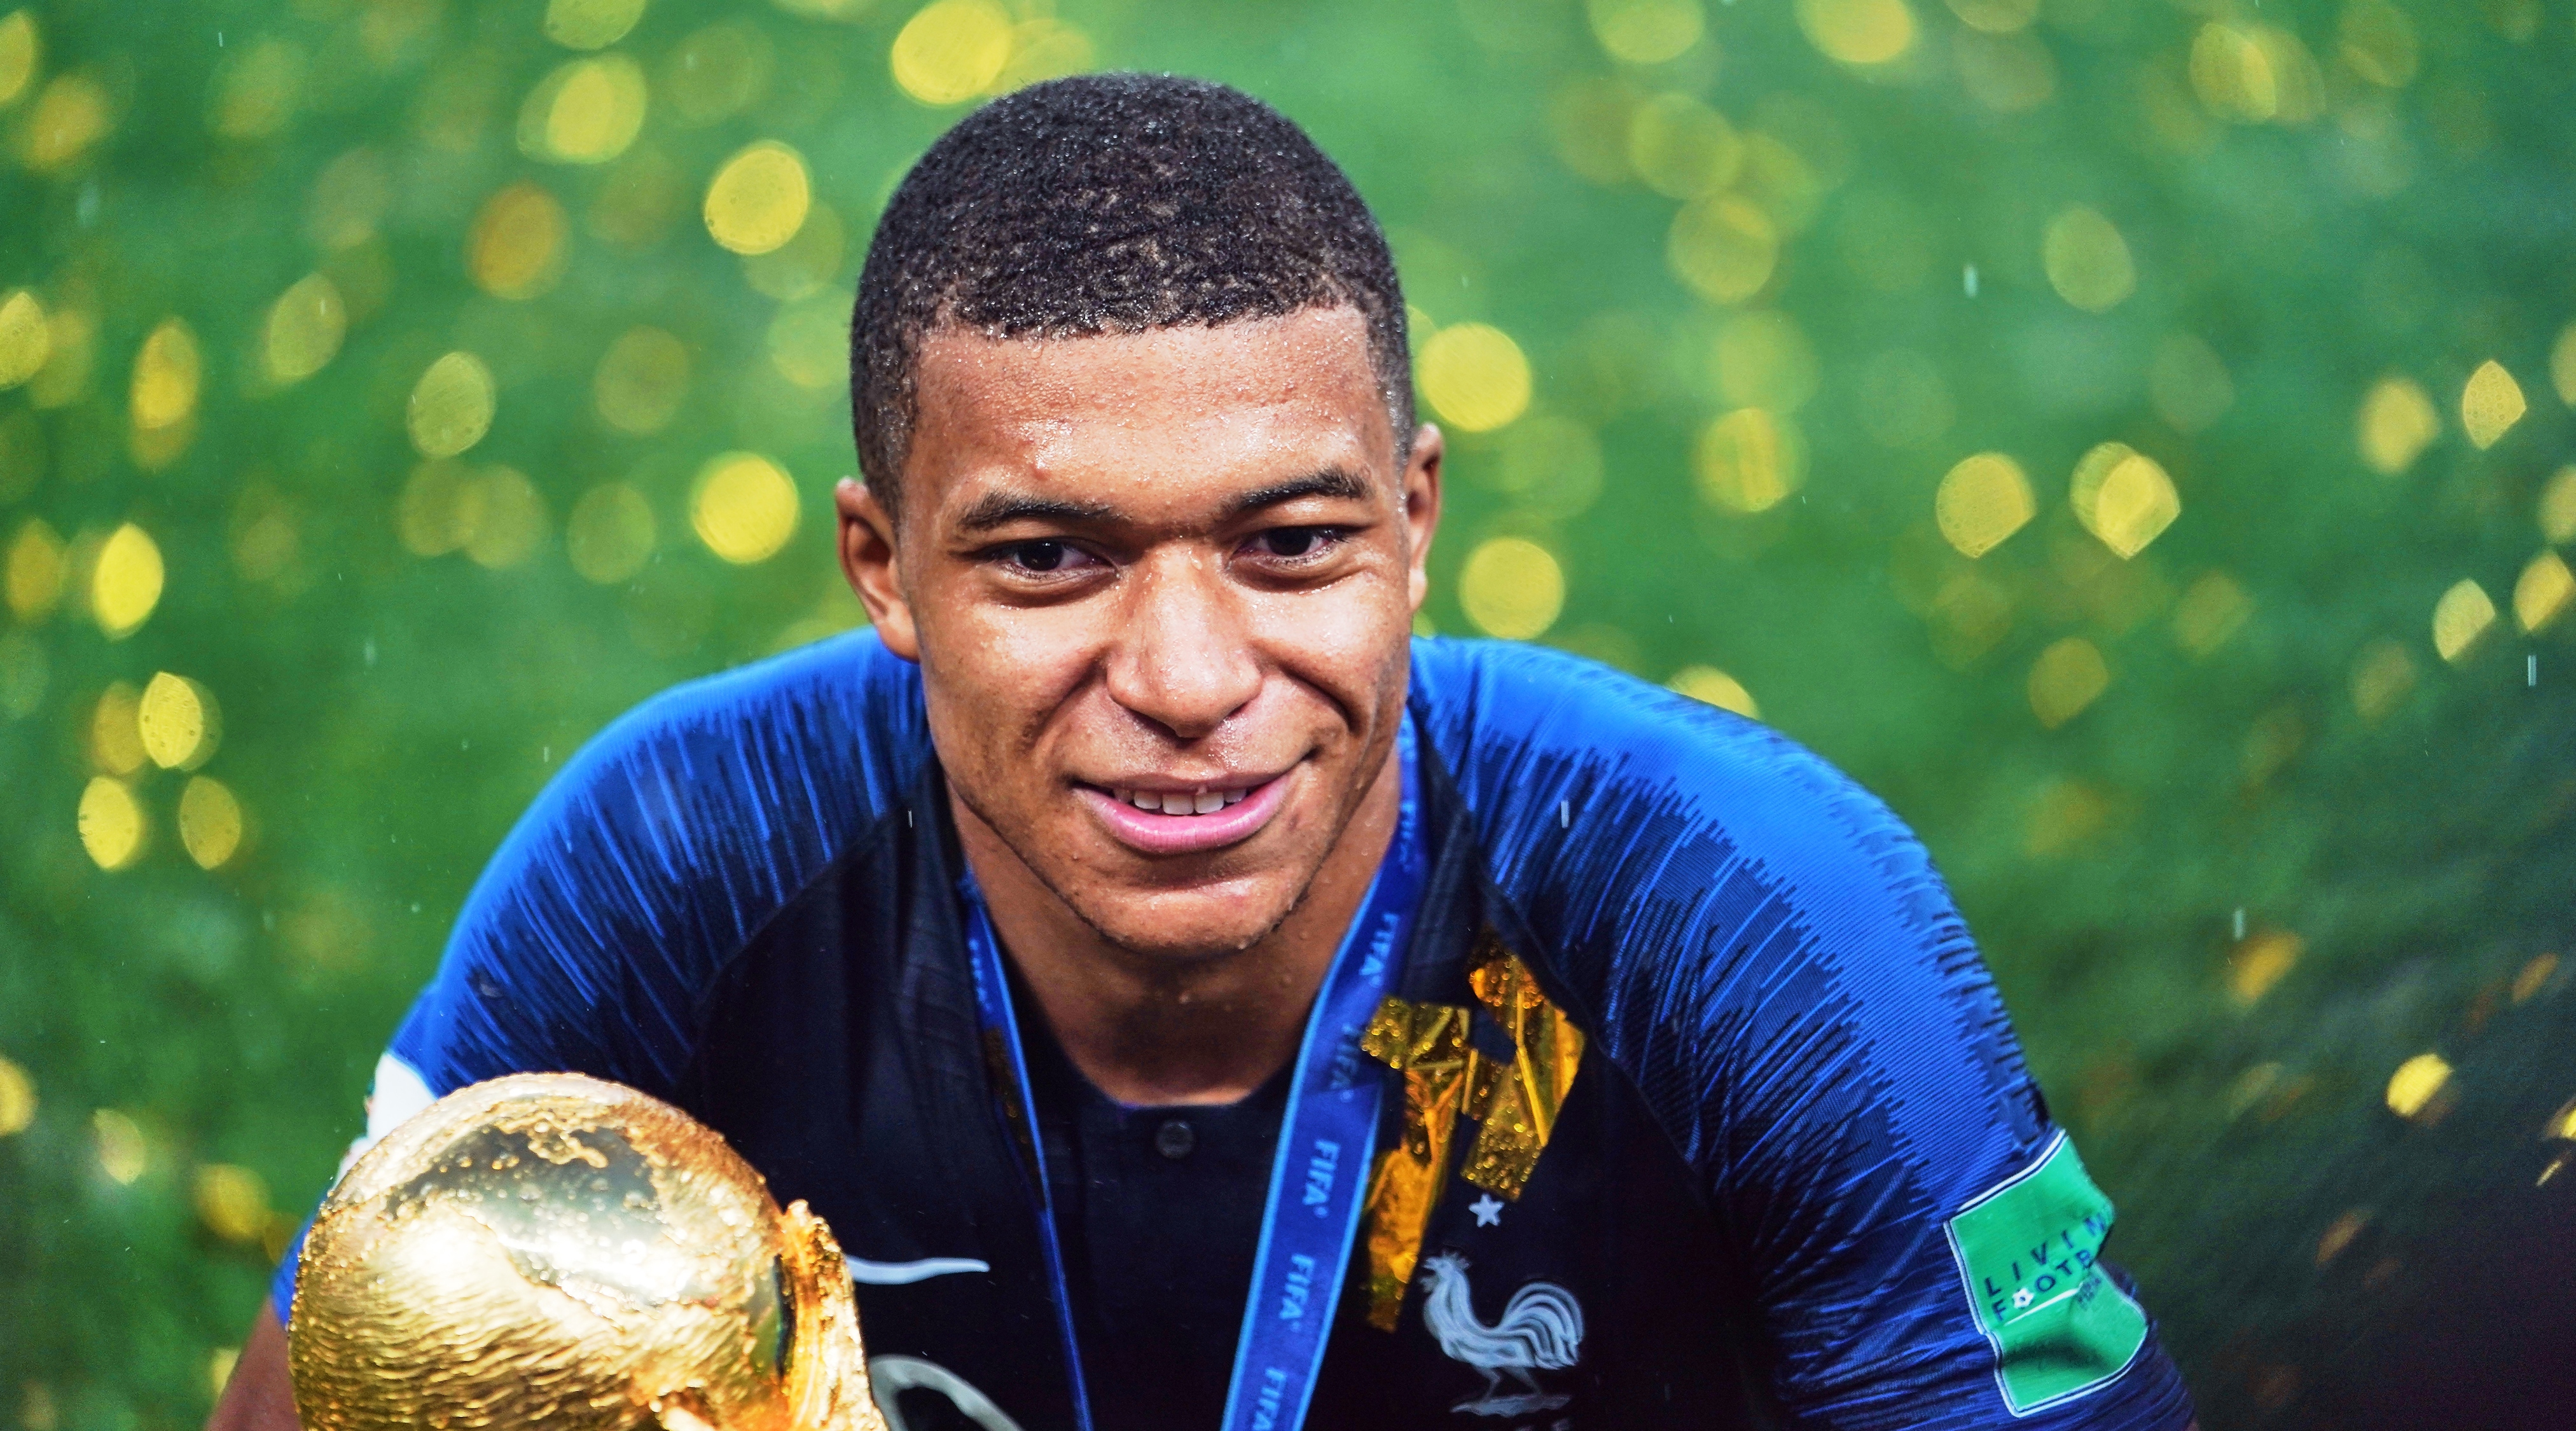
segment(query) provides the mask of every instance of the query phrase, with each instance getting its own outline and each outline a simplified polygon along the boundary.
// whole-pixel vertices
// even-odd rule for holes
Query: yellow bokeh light
[[[2545,539],[2555,545],[2576,541],[2576,465],[2561,468],[2545,483],[2537,503],[2537,520]]]
[[[2210,571],[2197,579],[2174,606],[2173,629],[2177,643],[2197,658],[2209,656],[2226,643],[2252,613],[2253,599],[2226,572]]]
[[[166,318],[149,333],[139,351],[132,374],[130,401],[131,418],[138,429],[155,430],[176,427],[195,413],[202,379],[202,361],[194,332],[181,318]]]
[[[19,386],[36,375],[44,366],[51,351],[50,327],[43,305],[36,296],[23,288],[0,295],[0,392]]]
[[[2115,307],[2135,290],[2136,274],[2131,254],[2123,235],[2107,218],[2089,207],[2077,205],[2062,211],[2048,223],[2043,239],[2043,262],[2050,284],[2067,303],[2087,312],[2100,313]]]
[[[604,585],[618,584],[634,576],[650,558],[656,542],[656,524],[649,502],[633,487],[619,481],[591,487],[576,503],[567,522],[567,552],[574,569],[587,580]]]
[[[643,69],[627,56],[616,54],[570,61],[554,70],[531,91],[521,110],[518,131],[519,148],[530,157],[567,163],[600,164],[615,159],[629,148],[644,125],[650,100]]]
[[[494,419],[497,401],[497,385],[489,368],[476,355],[458,350],[439,357],[425,371],[412,390],[406,410],[407,429],[415,449],[432,458],[451,457],[469,450],[485,437]]]
[[[2415,1119],[2429,1111],[2451,1080],[2454,1070],[2440,1055],[2428,1052],[2408,1059],[2394,1073],[2385,1089],[2386,1106],[2401,1117]]]
[[[674,115],[686,126],[706,126],[741,113],[770,90],[777,57],[764,29],[737,21],[712,24],[695,31],[667,53],[662,66],[661,91]]]
[[[85,851],[100,869],[110,871],[124,870],[141,857],[147,842],[147,827],[142,807],[130,787],[119,779],[103,775],[92,778],[85,788],[78,807],[77,830]]]
[[[242,808],[233,791],[218,781],[202,775],[192,777],[182,791],[177,812],[180,840],[190,859],[202,869],[215,870],[231,860],[241,845],[246,823]]]
[[[1500,638],[1526,640],[1545,634],[1561,613],[1566,589],[1563,571],[1556,557],[1538,543],[1517,537],[1500,537],[1486,540],[1472,551],[1461,573],[1459,599],[1466,616],[1479,630]]]
[[[2553,344],[2550,361],[2550,372],[2553,387],[2564,403],[2576,407],[2576,323],[2571,323],[2561,330]]]
[[[346,305],[338,288],[327,276],[317,273],[302,279],[285,291],[269,309],[263,332],[262,365],[270,380],[284,385],[299,381],[324,368],[339,351],[346,334]]]
[[[1988,451],[1971,456],[1954,465],[1941,481],[1935,495],[1935,519],[1944,538],[1963,556],[1977,559],[2017,532],[2037,514],[2034,495],[2023,468],[2008,455]]]
[[[69,571],[63,542],[51,527],[38,518],[23,522],[8,547],[3,584],[8,609],[20,624],[32,625],[50,614],[58,602]]]
[[[1675,274],[1696,292],[1717,302],[1738,303],[1763,290],[1777,266],[1780,248],[1779,230],[1768,213],[1741,197],[1727,193],[1695,200],[1677,212],[1667,238],[1667,259]]]
[[[132,685],[118,680],[104,689],[91,709],[87,746],[90,762],[97,771],[120,777],[135,774],[149,758],[140,732],[139,695]]]
[[[912,17],[899,32],[890,51],[891,74],[899,87],[913,99],[934,106],[954,105],[988,91],[1001,76],[1012,55],[1013,25],[1010,13],[994,0],[935,0]]]
[[[2517,973],[2510,988],[2513,1003],[2521,1004],[2536,996],[2547,986],[2557,971],[2560,960],[2555,953],[2544,953],[2532,957]],[[2576,1133],[2569,1133],[2569,1137],[2576,1138]],[[2566,1110],[2562,1110],[2561,1117],[2564,1118]]]
[[[1747,514],[1765,511],[1777,505],[1804,483],[1804,446],[1796,429],[1763,408],[1742,408],[1715,419],[1701,432],[1694,449],[1694,472],[1703,497],[1724,510]]]
[[[2274,118],[2281,108],[2280,84],[2267,50],[2247,29],[2212,21],[2197,31],[2190,53],[2189,72],[2193,87],[2204,106],[2216,114],[2246,122],[2260,122]]]
[[[564,268],[570,228],[563,206],[549,191],[524,180],[497,191],[480,207],[469,232],[466,249],[468,270],[477,286],[497,297],[515,300],[531,299],[551,289]]]
[[[2528,405],[2520,385],[2501,364],[2491,359],[2479,365],[2464,386],[2460,407],[2464,431],[2474,446],[2484,451],[2503,437],[2523,416]]]
[[[235,1165],[209,1164],[196,1168],[192,1181],[192,1201],[207,1230],[226,1242],[256,1244],[265,1232],[271,1217],[266,1184],[255,1172]]]
[[[1915,17],[1903,0],[1796,0],[1795,13],[1801,28],[1819,51],[1839,62],[1856,65],[1878,65],[1897,59],[1913,46],[1916,29]]]
[[[692,527],[707,548],[724,561],[740,565],[761,562],[778,552],[791,537],[798,523],[798,496],[791,478],[770,459],[756,454],[736,452],[717,456],[702,469],[691,496]]]
[[[2065,724],[2094,703],[2110,683],[2110,674],[2099,649],[2081,637],[2066,637],[2048,646],[2034,663],[2028,679],[2028,696],[2031,707],[2043,726],[2052,730]]]
[[[810,206],[807,218],[790,241],[769,253],[746,256],[742,262],[746,280],[756,291],[783,303],[799,301],[822,292],[838,277],[847,251],[847,233],[839,214],[828,204],[817,202]]]
[[[1971,98],[2000,114],[2019,114],[2035,109],[2055,96],[2058,81],[2057,66],[2048,44],[2030,33],[2017,32],[2005,34],[1970,34],[1959,36],[1954,47],[1962,85]]]
[[[638,325],[614,339],[595,371],[593,386],[596,407],[603,420],[620,431],[647,436],[668,424],[685,398],[691,376],[688,350],[679,338],[660,328]]]
[[[631,31],[645,10],[647,0],[549,0],[542,28],[548,39],[573,50],[596,50],[615,43]]]
[[[2414,689],[2417,679],[2414,661],[2403,645],[2389,639],[2373,642],[2361,652],[2354,665],[2348,686],[2356,709],[2367,723],[2376,723],[2392,712]]]
[[[766,334],[766,346],[773,368],[795,385],[815,391],[840,389],[848,380],[848,307],[837,295],[781,308],[771,321]]]
[[[1487,432],[1509,425],[1527,409],[1532,395],[1532,378],[1527,360],[1517,343],[1501,330],[1480,323],[1463,323],[1439,331],[1422,347],[1417,362],[1417,386],[1438,417],[1463,432]]]
[[[393,200],[392,181],[382,156],[372,149],[357,147],[333,160],[316,179],[307,206],[306,231],[319,245],[334,252],[355,248],[373,238]]]
[[[1818,358],[1804,332],[1790,315],[1775,309],[1732,315],[1720,327],[1713,349],[1713,372],[1721,398],[1731,407],[1759,407],[1782,414],[1793,413],[1815,395],[1820,378]]]
[[[471,515],[471,526],[461,546],[469,559],[486,569],[501,570],[524,564],[542,546],[551,530],[550,517],[542,498],[526,475],[508,466],[492,466],[475,473],[464,505]]]
[[[212,131],[227,138],[254,139],[274,136],[286,128],[301,97],[307,61],[301,48],[288,41],[268,37],[228,52],[215,81],[209,120]]]
[[[0,1137],[15,1135],[32,1125],[40,1102],[32,1078],[19,1064],[0,1056]]]
[[[722,246],[741,255],[771,253],[793,239],[808,217],[812,199],[809,173],[803,158],[794,149],[774,141],[759,141],[737,152],[722,165],[706,192],[702,214],[710,235]]]
[[[1652,66],[1680,57],[1698,43],[1706,29],[1706,18],[1700,0],[1586,0],[1587,19],[1598,43],[1612,58],[1633,64]]]
[[[2357,440],[2363,460],[2380,474],[2392,476],[2405,472],[2440,433],[2440,420],[2435,408],[2422,386],[2407,377],[2392,375],[2381,379],[2366,395],[2357,419]]]
[[[1725,190],[1743,166],[1743,144],[1729,121],[1701,101],[1683,94],[1661,94],[1639,103],[1630,115],[1627,142],[1630,168],[1651,188],[1671,198],[1686,200]]]
[[[2516,583],[2513,600],[2517,624],[2526,633],[2542,630],[2563,614],[2576,594],[2576,575],[2555,552],[2545,550],[2527,564]]]
[[[1692,665],[1679,670],[1667,683],[1668,688],[1704,703],[1725,709],[1750,719],[1759,719],[1759,707],[1753,696],[1737,679],[1720,669],[1703,665]]]
[[[0,108],[12,104],[24,93],[36,73],[41,57],[41,46],[32,11],[21,8],[0,20]]]
[[[2436,603],[2432,619],[2432,634],[2437,651],[2445,661],[2456,663],[2467,656],[2494,624],[2497,614],[2493,601],[2475,580],[2463,579],[2446,590]]]
[[[2160,340],[2150,364],[2148,382],[2150,401],[2159,417],[2179,431],[2188,434],[2202,432],[2225,414],[2235,401],[2234,383],[2221,357],[2204,342],[2190,334],[2174,333]]]
[[[159,672],[146,686],[137,707],[136,718],[143,749],[156,766],[166,769],[195,769],[211,757],[221,741],[220,709],[211,692],[198,682],[166,672]]]
[[[404,547],[418,557],[433,557],[460,549],[475,534],[481,496],[474,471],[463,463],[435,459],[418,467],[407,481],[397,507],[397,528]]]
[[[1561,415],[1538,412],[1517,421],[1503,437],[1499,460],[1492,469],[1495,484],[1511,498],[1517,508],[1547,520],[1568,521],[1588,510],[1601,495],[1605,466],[1599,439],[1589,426]]]
[[[97,624],[111,640],[120,639],[139,629],[154,611],[163,592],[165,569],[159,547],[140,527],[129,522],[117,528],[101,546],[91,575],[90,606]]]
[[[2015,33],[2028,27],[2037,17],[2040,0],[1948,0],[1949,7],[1960,20],[1970,28],[1992,34]]]
[[[131,1185],[148,1170],[150,1158],[148,1143],[139,1125],[128,1115],[112,1109],[101,1109],[94,1112],[91,1121],[95,1156],[101,1171],[119,1185]]]
[[[2070,504],[2083,527],[2124,560],[2134,557],[2160,536],[2180,514],[2179,495],[2161,464],[2115,441],[2095,446],[2079,461],[2070,484]]]
[[[1010,59],[992,86],[993,92],[1006,92],[1029,84],[1091,70],[1095,62],[1095,47],[1088,33],[1060,19],[1040,15],[1020,22],[1013,30]]]
[[[2405,12],[2389,0],[2347,0],[2340,22],[2340,55],[2348,66],[2365,81],[2394,89],[2410,83],[2419,68],[2419,48],[2413,27]]]
[[[58,75],[42,89],[21,131],[21,153],[28,167],[42,173],[72,166],[113,129],[113,113],[108,93],[97,81],[83,74]]]
[[[2240,1008],[2252,1006],[2294,968],[2304,950],[2304,943],[2297,935],[2278,930],[2258,932],[2245,939],[2230,956],[2228,974],[2229,995]]]

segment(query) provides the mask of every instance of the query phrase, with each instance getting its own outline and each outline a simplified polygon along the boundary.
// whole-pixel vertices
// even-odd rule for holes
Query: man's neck
[[[951,793],[951,813],[997,935],[1050,1028],[1077,1069],[1108,1097],[1131,1105],[1214,1104],[1237,1101],[1259,1088],[1296,1056],[1311,1006],[1393,834],[1400,814],[1402,783],[1397,754],[1393,751],[1298,904],[1268,935],[1246,948],[1183,961],[1134,953],[1103,938],[1027,867],[996,833]]]

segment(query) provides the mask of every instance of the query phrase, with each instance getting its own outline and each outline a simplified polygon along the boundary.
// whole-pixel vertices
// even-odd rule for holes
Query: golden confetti
[[[1535,542],[1518,537],[1499,537],[1484,541],[1471,552],[1460,575],[1459,600],[1470,622],[1489,635],[1509,639],[1531,640],[1547,632],[1561,613],[1566,589],[1563,571],[1555,555]]]
[[[529,157],[565,163],[596,165],[615,159],[629,148],[641,130],[647,116],[649,93],[643,70],[628,56],[615,54],[571,61],[555,69],[532,90],[522,107],[518,128],[518,148]]]
[[[1667,259],[1674,272],[1689,288],[1714,301],[1731,304],[1751,297],[1766,287],[1777,265],[1780,246],[1778,230],[1769,214],[1740,196],[1725,194],[1696,199],[1678,212],[1667,237]]]
[[[1464,323],[1438,331],[1422,348],[1417,359],[1417,384],[1424,398],[1442,420],[1465,432],[1487,432],[1506,426],[1526,411],[1531,397],[1531,368],[1517,343],[1501,330],[1480,323]]]
[[[2544,1125],[2540,1136],[2545,1140],[2569,1141],[2576,1140],[2576,1099],[2570,1099],[2551,1115]]]
[[[1902,56],[1913,44],[1916,26],[1913,14],[1903,0],[1795,0],[1795,14],[1802,30],[1819,51],[1842,63],[1865,66],[1883,64]]]
[[[1759,719],[1759,707],[1751,693],[1734,677],[1719,669],[1703,665],[1692,665],[1677,671],[1667,683],[1668,688],[1696,700],[1731,711],[1749,719]]]
[[[2425,389],[2411,379],[2394,375],[2381,379],[2366,396],[2358,416],[2358,444],[2363,460],[2380,474],[2392,476],[2405,472],[2440,433],[2440,419]]]
[[[203,365],[194,332],[183,320],[174,317],[163,320],[146,338],[135,361],[130,390],[130,414],[137,429],[154,430],[171,428],[187,421],[197,409]]]
[[[2460,405],[2464,431],[2473,445],[2482,450],[2491,447],[2522,418],[2527,408],[2524,394],[2512,375],[2495,360],[2487,360],[2476,369],[2464,387]]]
[[[41,173],[71,167],[112,131],[113,117],[108,93],[97,81],[82,73],[59,75],[43,88],[21,130],[21,154],[28,167]]]
[[[1762,408],[1743,408],[1718,417],[1703,430],[1694,449],[1695,474],[1702,497],[1726,511],[1749,514],[1770,510],[1803,485],[1805,452],[1802,439],[1794,428]]]
[[[1973,29],[1990,34],[2016,33],[2028,27],[2037,17],[2040,0],[1948,0],[1949,7],[1961,22]]]
[[[677,337],[657,327],[637,326],[618,336],[603,356],[594,375],[593,390],[598,413],[611,427],[637,435],[650,435],[668,424],[677,412],[688,391],[690,362],[687,348]]]
[[[710,460],[698,476],[691,499],[692,526],[703,543],[722,560],[737,565],[755,564],[776,554],[792,536],[798,521],[798,497],[792,479],[770,459],[756,454],[736,452]]]
[[[2179,495],[2160,463],[2115,441],[2095,446],[2079,461],[2070,485],[2070,503],[2081,525],[2123,560],[2134,557],[2160,536],[2180,514]]]
[[[24,93],[36,73],[41,57],[41,46],[32,11],[21,8],[0,20],[0,108],[12,104]]]
[[[2549,625],[2565,612],[2576,595],[2576,575],[2555,552],[2544,550],[2527,564],[2517,581],[2513,596],[2513,606],[2518,627],[2526,633],[2538,632]]]
[[[32,1124],[39,1107],[39,1101],[33,1079],[21,1066],[5,1057],[0,1057],[0,1137],[11,1136],[24,1131]]]
[[[2091,642],[2079,637],[2062,638],[2045,649],[2032,667],[2027,685],[2030,705],[2043,726],[2052,730],[2063,725],[2090,706],[2106,690],[2111,676],[2100,652]]]
[[[906,94],[922,103],[935,106],[954,105],[988,91],[1000,77],[1011,56],[1013,26],[1010,14],[994,0],[935,0],[908,20],[896,37],[889,56],[893,79]]]
[[[1586,0],[1587,18],[1596,40],[1610,57],[1635,65],[1655,65],[1680,57],[1699,42],[1707,24],[1700,0]]]
[[[432,458],[452,457],[473,448],[488,432],[496,412],[497,390],[491,371],[475,354],[459,351],[442,355],[427,368],[412,390],[406,410],[407,428],[415,449]]]
[[[2446,590],[2436,604],[2432,619],[2432,634],[2437,651],[2445,661],[2455,663],[2465,658],[2494,624],[2497,612],[2492,600],[2475,580],[2464,579]]]
[[[1979,558],[2021,529],[2036,513],[2036,502],[2022,467],[2006,454],[1990,452],[1973,455],[1955,464],[1942,479],[1935,495],[1935,519],[1944,538],[1964,557]]]
[[[148,759],[139,728],[139,694],[132,685],[118,680],[104,689],[92,709],[88,733],[88,754],[92,765],[100,772],[121,777],[133,775]]]
[[[197,1167],[192,1179],[193,1204],[206,1228],[222,1241],[257,1244],[271,1217],[266,1184],[254,1171],[234,1165],[207,1164]]]
[[[2228,981],[2229,995],[2240,1008],[2250,1008],[2295,967],[2304,949],[2304,943],[2296,934],[2274,930],[2255,933],[2239,943],[2229,960]]]
[[[94,1148],[99,1167],[108,1178],[121,1185],[131,1185],[148,1170],[149,1152],[144,1133],[132,1118],[113,1109],[99,1109],[92,1116]]]
[[[164,565],[158,545],[138,526],[128,523],[117,528],[101,546],[91,575],[90,609],[101,630],[112,640],[120,640],[141,627],[157,606],[164,588]]]
[[[143,749],[155,765],[165,769],[195,769],[210,759],[221,740],[220,710],[211,692],[200,683],[165,672],[157,673],[146,686],[135,713]]]
[[[219,868],[234,856],[241,844],[245,828],[244,813],[238,799],[229,788],[213,778],[201,775],[192,777],[183,789],[178,806],[178,824],[181,844],[193,862],[206,871]]]
[[[41,300],[27,290],[17,289],[0,296],[0,392],[19,386],[40,372],[51,352],[50,326]]]
[[[656,525],[651,506],[635,487],[614,481],[593,487],[578,500],[567,523],[568,556],[575,570],[587,580],[603,585],[615,585],[634,576],[651,556],[656,540]]]
[[[2537,520],[2545,539],[2555,545],[2576,541],[2576,466],[2561,467],[2545,484],[2537,503]]]
[[[340,291],[327,276],[317,273],[296,282],[269,309],[263,331],[262,358],[264,371],[273,383],[292,384],[316,373],[337,355],[346,334],[347,314]]]
[[[32,625],[49,615],[59,601],[69,570],[63,544],[53,529],[40,519],[30,519],[22,524],[9,545],[5,568],[5,593],[8,609],[20,624]]]
[[[552,194],[532,182],[521,181],[494,192],[477,213],[467,238],[467,268],[476,285],[495,297],[526,301],[551,289],[562,273],[570,230],[564,208]]]
[[[2176,642],[2192,655],[2205,658],[2221,648],[2252,613],[2253,600],[2235,580],[2222,571],[2211,571],[2198,578],[2177,602],[2172,622]]]
[[[209,124],[214,133],[231,139],[257,139],[275,136],[287,127],[301,98],[307,61],[301,48],[286,40],[266,38],[226,52],[215,79]]]
[[[128,784],[104,775],[89,780],[78,806],[77,830],[85,851],[99,868],[110,872],[128,868],[145,850],[147,830],[143,809]]]
[[[2387,1084],[2385,1100],[2389,1109],[2404,1118],[2415,1119],[2431,1111],[2436,1099],[2450,1083],[2454,1069],[2439,1054],[2427,1052],[2410,1058],[2400,1065]]]
[[[2044,233],[2042,251],[2045,270],[2053,289],[2069,304],[2086,312],[2101,313],[2118,305],[2134,291],[2136,275],[2129,247],[2117,227],[2094,209],[2078,205],[2062,211],[2049,222]]]
[[[212,1399],[219,1403],[239,1360],[239,1349],[232,1347],[218,1347],[209,1352],[207,1364],[207,1385]]]
[[[806,220],[811,204],[810,178],[804,160],[794,149],[774,141],[759,141],[737,152],[724,163],[707,189],[702,214],[711,236],[723,247],[743,255],[765,254],[781,247],[793,239]]]
[[[640,19],[646,7],[646,0],[550,0],[543,22],[543,32],[552,42],[576,50],[597,50],[622,40]]]
[[[1639,104],[1629,116],[1627,142],[1630,168],[1651,188],[1673,199],[1687,200],[1724,190],[1735,178],[1743,163],[1743,144],[1727,119],[1695,98],[1679,94],[1661,94]]]

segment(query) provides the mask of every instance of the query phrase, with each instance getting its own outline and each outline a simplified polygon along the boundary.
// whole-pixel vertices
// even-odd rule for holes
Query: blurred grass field
[[[1429,625],[1558,644],[1766,719],[1844,765],[1918,825],[1979,933],[2050,1099],[2123,1211],[2112,1252],[2139,1276],[2214,1430],[2351,1423],[2386,1348],[2453,1291],[2429,1268],[2547,1196],[2576,1135],[2567,971],[2576,807],[2575,534],[2575,11],[2538,0],[1271,0],[730,0],[41,0],[0,14],[0,1419],[31,1431],[166,1431],[203,1418],[277,1251],[358,1127],[365,1076],[486,854],[560,760],[650,691],[858,623],[830,559],[828,485],[852,467],[843,391],[846,306],[873,216],[910,159],[980,96],[1079,68],[1171,69],[1227,80],[1280,104],[1347,166],[1390,230],[1409,293],[1421,394],[1455,445]]]

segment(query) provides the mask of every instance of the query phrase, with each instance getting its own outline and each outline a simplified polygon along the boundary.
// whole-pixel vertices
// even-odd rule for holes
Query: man
[[[595,739],[507,839],[377,1075],[370,1136],[444,1091],[512,1070],[587,1071],[672,1099],[718,1129],[788,1198],[808,1198],[851,1252],[867,1342],[907,1424],[1000,1427],[2183,1426],[2188,1403],[2126,1284],[2095,1261],[2112,1216],[2032,1085],[1985,972],[1924,853],[1884,809],[1811,756],[1752,723],[1537,648],[1409,639],[1440,504],[1441,434],[1413,418],[1402,305],[1380,231],[1349,183],[1292,123],[1238,92],[1186,80],[1105,75],[1041,85],[988,105],[931,147],[889,204],[863,271],[853,327],[853,405],[864,484],[839,489],[840,556],[875,628],[664,695]],[[279,1319],[291,1308],[291,1259],[216,1424],[286,1426]]]

